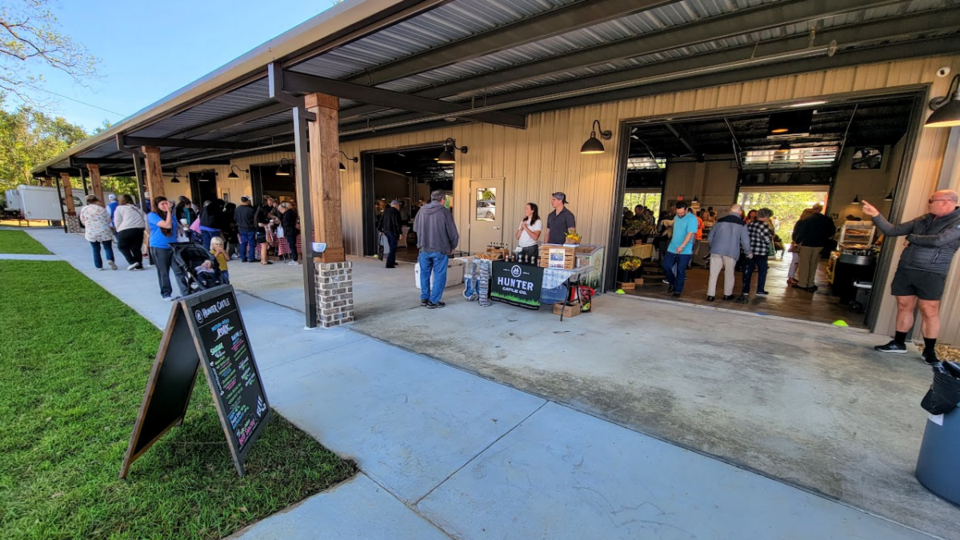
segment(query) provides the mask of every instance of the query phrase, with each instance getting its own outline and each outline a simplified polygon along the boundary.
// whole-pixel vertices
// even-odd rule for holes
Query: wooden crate
[[[553,309],[553,313],[556,315],[561,315],[562,312],[564,318],[574,317],[581,314],[581,304],[565,305],[562,302],[554,304]]]
[[[631,282],[617,282],[617,287],[618,289],[627,290],[634,290],[637,284],[633,281],[629,281]]]
[[[634,280],[634,284],[642,286],[644,283],[644,279],[642,278],[637,278]]]
[[[573,270],[576,266],[576,247],[570,247],[552,244],[544,244],[540,246],[540,267],[545,268],[549,268],[550,258],[549,260],[551,250],[563,250],[564,264],[563,269]]]

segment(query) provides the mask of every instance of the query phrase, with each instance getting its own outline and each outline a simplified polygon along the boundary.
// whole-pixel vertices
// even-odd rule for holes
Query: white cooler
[[[464,280],[464,273],[465,267],[463,261],[458,259],[449,259],[448,262],[446,288],[462,285]],[[415,286],[418,291],[420,288],[420,268],[419,263],[415,263]],[[431,276],[431,287],[433,282],[433,276]]]

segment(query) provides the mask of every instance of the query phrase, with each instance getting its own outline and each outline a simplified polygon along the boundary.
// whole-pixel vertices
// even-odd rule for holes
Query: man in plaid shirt
[[[769,293],[765,290],[765,282],[768,269],[768,258],[773,239],[773,230],[768,222],[774,213],[768,208],[763,208],[758,211],[757,219],[749,223],[747,227],[750,243],[750,251],[747,255],[747,260],[744,265],[743,274],[743,288],[739,303],[745,303],[749,302],[750,283],[755,266],[758,270],[758,274],[756,294],[765,296]]]

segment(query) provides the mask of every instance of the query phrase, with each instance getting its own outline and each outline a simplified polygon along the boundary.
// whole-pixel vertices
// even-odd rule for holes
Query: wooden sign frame
[[[245,474],[244,461],[263,427],[272,418],[272,412],[253,353],[246,328],[232,286],[224,285],[183,298],[174,303],[151,372],[121,469],[120,478],[126,477],[132,464],[171,429],[183,422],[193,391],[200,366],[202,366],[237,472],[242,478]],[[259,385],[265,412],[260,416],[261,420],[248,436],[241,448],[234,436],[227,413],[220,398],[223,392],[217,387],[219,380],[214,372],[201,340],[201,323],[191,313],[193,307],[223,295],[229,294],[239,328],[246,340],[250,363]]]

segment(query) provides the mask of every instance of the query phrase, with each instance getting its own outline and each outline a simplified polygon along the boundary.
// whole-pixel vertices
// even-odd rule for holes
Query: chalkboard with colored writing
[[[183,298],[174,305],[164,333],[121,471],[121,478],[125,477],[131,464],[170,429],[183,421],[199,367],[202,366],[238,473],[244,475],[244,460],[271,412],[233,288],[226,285]]]

